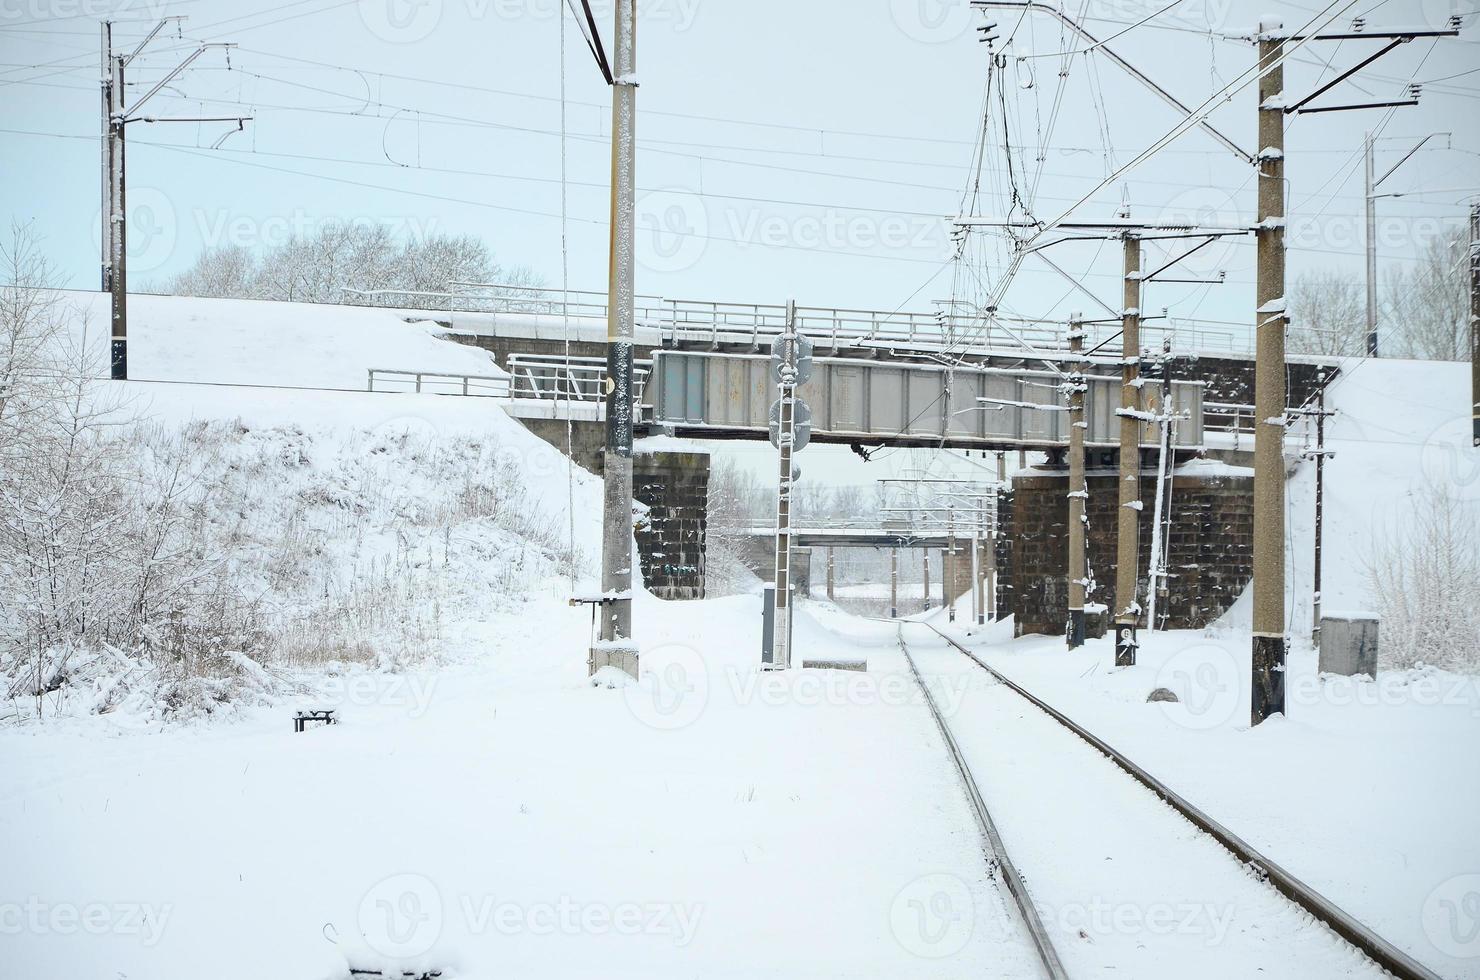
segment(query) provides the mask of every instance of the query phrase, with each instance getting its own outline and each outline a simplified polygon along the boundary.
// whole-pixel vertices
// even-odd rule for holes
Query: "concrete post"
[[[604,611],[599,630],[600,639],[590,658],[593,671],[610,664],[638,676],[637,647],[632,638],[632,504],[633,346],[635,338],[634,232],[635,120],[635,0],[615,0],[614,83],[612,87],[611,187],[609,245],[606,431],[603,507],[602,590],[615,599]]]
[[[826,598],[830,601],[835,601],[835,549],[829,546],[826,551]]]
[[[922,611],[927,611],[930,607],[931,590],[930,577],[930,562],[929,549],[922,549],[923,571],[923,588]]]
[[[1085,381],[1083,375],[1083,358],[1084,334],[1080,313],[1071,314],[1068,336],[1071,358],[1071,366],[1068,378],[1069,427],[1068,556],[1068,621],[1066,629],[1066,640],[1069,650],[1081,647],[1084,641],[1084,612],[1086,584],[1086,522],[1087,484],[1085,478],[1085,437],[1087,424],[1084,409]]]
[[[1256,315],[1255,468],[1253,548],[1253,609],[1251,725],[1285,710],[1285,669],[1286,661],[1284,581],[1285,481],[1283,449],[1286,396],[1285,332],[1286,328],[1284,217],[1286,188],[1284,163],[1282,39],[1264,35],[1259,42],[1258,172],[1256,240]],[[1276,21],[1261,22],[1261,33],[1278,32],[1282,25]]]
[[[1136,633],[1140,610],[1137,596],[1138,544],[1138,521],[1141,504],[1139,487],[1140,439],[1142,428],[1139,368],[1140,356],[1141,244],[1137,237],[1128,233],[1124,240],[1124,279],[1122,321],[1122,388],[1120,417],[1116,599],[1115,612],[1115,666],[1133,666],[1136,662],[1137,639]]]

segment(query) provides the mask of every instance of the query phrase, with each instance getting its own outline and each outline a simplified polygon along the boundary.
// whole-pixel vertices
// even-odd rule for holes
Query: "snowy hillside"
[[[591,686],[585,665],[591,614],[567,604],[572,579],[592,570],[580,544],[599,540],[600,485],[484,399],[359,391],[369,367],[492,372],[488,357],[386,311],[140,297],[136,307],[132,361],[143,380],[124,383],[132,447],[189,464],[188,542],[213,555],[224,615],[160,637],[158,649],[189,664],[124,650],[91,651],[44,698],[12,697],[0,737],[0,825],[8,831],[0,871],[24,927],[6,936],[6,969],[45,978],[345,980],[351,969],[442,970],[444,977],[860,976],[885,977],[1034,976],[1032,954],[983,858],[981,836],[899,644],[908,637],[931,689],[978,748],[977,771],[1074,976],[1375,977],[1374,967],[1145,795],[948,649],[820,602],[798,609],[796,646],[803,656],[867,662],[867,671],[757,671],[760,607],[754,595],[680,603],[636,598],[643,681]],[[1012,637],[1007,621],[963,639],[1120,747],[1414,956],[1452,976],[1480,975],[1432,930],[1462,867],[1480,866],[1472,826],[1480,785],[1470,749],[1480,734],[1474,678],[1434,669],[1385,672],[1381,684],[1317,678],[1313,650],[1296,643],[1290,717],[1248,729],[1248,634],[1234,614],[1212,631],[1146,634],[1138,667],[1109,671],[1107,640],[1066,655],[1060,638]],[[1366,605],[1363,528],[1402,506],[1426,470],[1466,458],[1449,454],[1462,379],[1452,366],[1381,361],[1358,364],[1334,391],[1336,459],[1328,470],[1328,604]],[[1308,535],[1308,465],[1291,481],[1292,587],[1298,621]],[[294,735],[293,711],[331,706],[340,724]],[[1193,910],[1193,928],[1152,929],[1150,912]],[[1178,689],[1182,704],[1146,703],[1154,686]],[[1147,917],[1099,922],[1097,908]],[[872,594],[878,583],[844,583],[841,591]],[[303,389],[256,386],[285,377]]]

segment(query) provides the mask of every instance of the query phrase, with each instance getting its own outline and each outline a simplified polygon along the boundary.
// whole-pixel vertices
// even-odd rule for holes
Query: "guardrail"
[[[960,304],[945,304],[933,312],[797,306],[797,326],[824,347],[866,344],[896,344],[958,351],[976,349],[1020,349],[1025,344],[1044,353],[1067,353],[1067,325],[986,316]],[[607,293],[597,291],[458,281],[443,291],[343,288],[344,293],[377,303],[445,312],[450,321],[459,313],[504,313],[605,320],[607,316]],[[641,293],[635,300],[636,324],[659,330],[666,347],[684,341],[717,344],[722,340],[745,342],[758,346],[784,331],[786,306],[779,304],[665,298]],[[1244,354],[1252,352],[1252,330],[1240,331],[1234,326],[1214,326],[1173,318],[1146,318],[1140,327],[1143,349],[1156,351],[1169,341],[1173,351]],[[1087,349],[1110,346],[1121,330],[1118,319],[1085,322]]]
[[[367,373],[367,390],[374,392],[430,393],[462,396],[555,401],[604,402],[606,368],[604,358],[566,358],[558,355],[513,354],[508,358],[509,370],[506,375],[494,375],[370,368]],[[634,367],[634,396],[640,411],[649,410],[644,400],[651,362],[638,362]]]

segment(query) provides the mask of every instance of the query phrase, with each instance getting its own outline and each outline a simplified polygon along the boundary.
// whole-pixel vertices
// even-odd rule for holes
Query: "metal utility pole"
[[[1167,551],[1170,545],[1171,521],[1171,472],[1175,462],[1172,438],[1172,427],[1177,417],[1172,403],[1171,354],[1170,338],[1164,339],[1160,365],[1162,372],[1160,405],[1155,417],[1160,430],[1157,480],[1155,490],[1150,561],[1148,567],[1148,601],[1147,628],[1154,632],[1157,628],[1159,602],[1168,592]]]
[[[1374,188],[1374,140],[1372,132],[1368,131],[1364,135],[1365,222],[1366,328],[1366,352],[1369,357],[1377,357],[1379,353],[1378,346],[1376,300],[1377,295],[1376,246],[1375,236],[1376,228]]]
[[[1319,643],[1321,628],[1324,476],[1324,462],[1327,457],[1333,457],[1336,452],[1326,450],[1324,442],[1325,420],[1337,413],[1325,408],[1325,391],[1330,379],[1326,371],[1322,368],[1317,375],[1316,407],[1292,410],[1292,415],[1314,417],[1316,421],[1316,442],[1314,448],[1308,448],[1301,453],[1304,458],[1313,459],[1316,464],[1315,503],[1315,523],[1313,556],[1312,643]]]
[[[1141,417],[1140,381],[1141,259],[1142,247],[1138,236],[1127,234],[1124,238],[1124,280],[1122,322],[1122,390],[1120,414],[1119,474],[1115,635],[1115,666],[1134,666],[1136,662],[1138,617],[1141,611],[1137,596],[1139,514],[1142,506],[1139,487]]]
[[[805,445],[810,432],[798,417],[806,410],[796,397],[796,389],[810,371],[810,348],[805,346],[796,332],[795,301],[787,300],[784,332],[773,344],[773,374],[777,381],[779,397],[773,408],[773,417],[776,424],[774,441],[778,449],[778,495],[773,576],[775,592],[771,667],[784,670],[791,665],[791,533],[790,511],[792,488],[797,475],[793,462],[793,454]]]
[[[1286,307],[1285,294],[1285,242],[1284,103],[1281,22],[1267,21],[1260,24],[1258,98],[1258,130],[1256,253],[1255,485],[1254,489],[1252,686],[1251,725],[1285,711],[1285,672],[1287,655],[1284,590],[1285,477],[1283,459],[1286,399],[1285,356]]]
[[[127,223],[125,157],[125,128],[131,122],[236,122],[239,129],[252,118],[243,116],[211,117],[146,117],[138,114],[142,107],[208,49],[233,47],[227,43],[201,44],[130,106],[126,103],[125,70],[170,21],[182,21],[183,17],[173,16],[161,19],[129,55],[114,55],[112,48],[111,23],[104,21],[101,30],[103,69],[102,87],[103,137],[102,161],[103,167],[102,197],[103,251],[102,288],[110,293],[110,377],[114,380],[127,380]]]
[[[1365,203],[1366,315],[1366,351],[1368,356],[1374,357],[1379,356],[1377,312],[1377,266],[1375,202],[1379,197],[1402,197],[1401,193],[1388,195],[1378,194],[1375,189],[1415,153],[1430,139],[1449,133],[1432,133],[1422,139],[1380,177],[1374,179],[1375,165],[1375,140],[1370,130],[1364,137]]]
[[[1085,359],[1083,355],[1085,334],[1080,312],[1071,314],[1068,336],[1071,359],[1071,369],[1067,380],[1069,416],[1068,541],[1068,620],[1066,628],[1066,641],[1069,649],[1076,649],[1084,644],[1084,610],[1087,583],[1086,554],[1086,507],[1088,495],[1085,474],[1085,422],[1084,401],[1086,387],[1083,375]]]
[[[898,591],[899,569],[899,549],[896,547],[891,549],[890,556],[890,618],[898,618]]]
[[[634,254],[635,114],[637,89],[635,59],[636,20],[633,0],[616,0],[612,85],[611,192],[609,232],[608,320],[602,557],[602,591],[612,602],[604,607],[598,643],[589,660],[593,673],[604,665],[618,666],[636,678],[638,674],[638,654],[632,627],[632,506],[633,496],[632,455],[634,402],[632,385],[635,308]]]

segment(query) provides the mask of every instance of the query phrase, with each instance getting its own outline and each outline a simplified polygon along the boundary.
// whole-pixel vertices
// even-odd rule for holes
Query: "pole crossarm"
[[[137,120],[135,114],[151,98],[186,69],[191,63],[211,48],[221,48],[228,49],[236,45],[230,42],[211,42],[203,44],[187,56],[130,107],[119,114],[120,121],[125,123]]]

